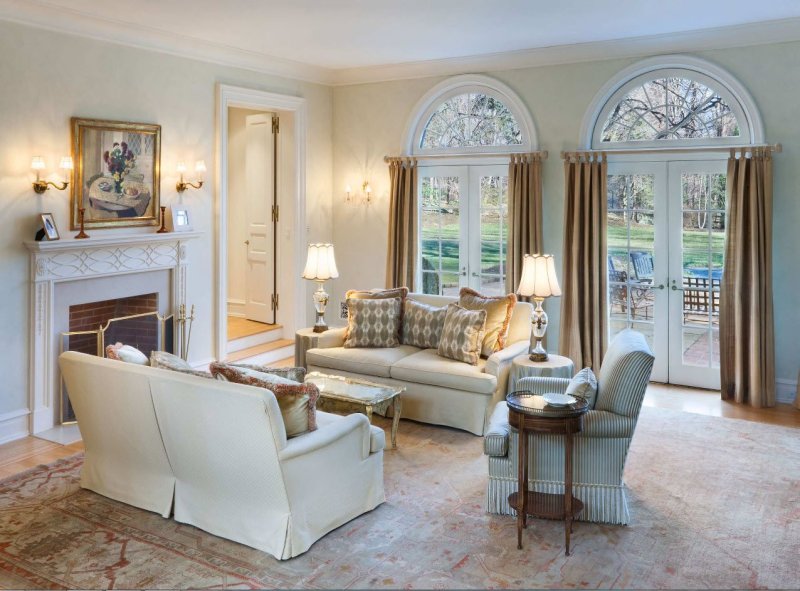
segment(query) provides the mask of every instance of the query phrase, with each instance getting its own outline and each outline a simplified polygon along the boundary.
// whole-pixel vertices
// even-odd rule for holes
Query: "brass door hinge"
[[[279,205],[276,204],[272,206],[272,220],[275,224],[279,222]]]
[[[272,120],[272,133],[274,134],[279,133],[279,118],[277,115],[273,115]]]
[[[272,294],[271,299],[271,310],[276,311],[279,309],[279,294]]]

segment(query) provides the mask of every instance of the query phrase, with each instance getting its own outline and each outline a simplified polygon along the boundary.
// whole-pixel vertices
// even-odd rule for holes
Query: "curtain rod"
[[[516,155],[534,154],[539,156],[543,160],[548,159],[548,151],[534,151],[532,152],[474,153],[452,154],[422,154],[410,156],[384,156],[384,162],[389,162],[397,160],[408,159],[418,160],[439,159],[474,157],[479,157],[483,158],[490,157],[512,157]]]
[[[777,144],[755,145],[734,145],[707,147],[664,148],[624,149],[598,150],[593,150],[561,151],[561,159],[574,155],[601,153],[608,155],[665,154],[680,153],[726,152],[738,150],[745,150],[761,148],[766,148],[776,153],[782,153],[782,143]]]

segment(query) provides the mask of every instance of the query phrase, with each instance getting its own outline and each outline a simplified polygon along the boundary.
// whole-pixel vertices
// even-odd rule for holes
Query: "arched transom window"
[[[522,132],[516,119],[507,106],[497,98],[481,92],[471,92],[454,96],[442,102],[430,116],[425,125],[420,138],[419,148],[432,150],[457,148],[489,146],[520,146],[522,142]]]
[[[631,89],[612,108],[605,122],[602,132],[602,142],[622,142],[648,140],[668,140],[696,138],[740,137],[740,127],[736,116],[727,102],[717,91],[693,79],[677,76],[669,76],[647,80]]]

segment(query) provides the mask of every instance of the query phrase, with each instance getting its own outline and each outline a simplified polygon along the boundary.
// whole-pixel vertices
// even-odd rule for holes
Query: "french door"
[[[652,375],[654,381],[714,389],[719,389],[719,297],[724,260],[725,212],[725,161],[638,162],[609,163],[608,171],[607,240],[609,337],[613,338],[623,328],[632,328],[643,333],[656,357]]]
[[[505,264],[508,223],[507,191],[508,187],[507,165],[477,165],[473,166],[449,166],[419,167],[419,232],[420,242],[418,250],[417,277],[423,293],[457,295],[461,287],[467,286],[487,295],[505,295]]]

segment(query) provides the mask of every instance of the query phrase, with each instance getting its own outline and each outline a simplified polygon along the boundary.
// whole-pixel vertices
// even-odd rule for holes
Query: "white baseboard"
[[[797,381],[782,379],[776,379],[776,401],[779,403],[786,403],[791,404],[796,400],[798,383]]]
[[[227,312],[229,316],[244,318],[246,317],[244,308],[246,303],[244,300],[232,299],[228,299],[227,304]]]
[[[18,439],[23,438],[29,435],[29,419],[30,411],[27,409],[21,409],[0,415],[0,444],[6,443]]]

